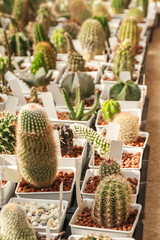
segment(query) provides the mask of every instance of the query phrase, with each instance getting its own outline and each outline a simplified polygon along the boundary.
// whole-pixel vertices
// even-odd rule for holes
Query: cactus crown
[[[100,226],[102,226],[106,228],[113,228],[122,226],[125,224],[130,212],[131,196],[132,193],[131,188],[129,183],[124,177],[117,175],[113,175],[109,177],[108,176],[103,179],[98,186],[95,194],[95,198],[92,211],[93,216],[99,225]]]
[[[102,106],[102,110],[103,116],[106,121],[112,121],[116,114],[120,112],[121,111],[120,106],[120,104],[116,101],[113,99],[108,99],[104,102],[103,102]]]
[[[46,41],[49,42],[49,38],[48,37],[44,31],[44,30],[42,25],[38,23],[35,23],[34,26],[34,35],[35,43]]]
[[[105,160],[101,161],[99,172],[100,178],[102,179],[107,176],[114,175],[121,175],[121,173],[120,164],[116,161],[112,159],[103,159]]]

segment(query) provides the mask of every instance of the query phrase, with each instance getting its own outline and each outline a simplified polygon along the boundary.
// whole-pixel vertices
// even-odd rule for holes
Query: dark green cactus
[[[25,33],[21,32],[16,32],[18,33],[12,34],[10,35],[9,39],[8,39],[12,54],[15,54],[17,56],[26,56],[27,54],[28,49],[29,51],[29,42],[27,36],[26,37]]]
[[[132,79],[133,75],[133,74],[135,66],[135,50],[130,40],[129,39],[125,39],[127,40],[124,40],[116,51],[115,54],[113,62],[113,70],[114,74],[118,79],[122,71],[126,71],[130,72],[131,76]]]
[[[66,22],[63,26],[64,31],[68,33],[69,33],[72,38],[72,39],[76,39],[79,32],[79,28],[77,24],[73,22]]]
[[[35,43],[46,41],[46,42],[50,42],[48,37],[44,31],[44,30],[41,24],[37,23],[35,23],[34,26],[34,35]]]
[[[111,4],[112,10],[114,14],[120,14],[124,12],[125,7],[124,0],[112,0]]]
[[[116,114],[120,112],[121,111],[120,106],[120,104],[116,101],[113,99],[107,99],[104,103],[103,101],[102,108],[103,117],[107,122],[112,121]]]
[[[121,101],[139,101],[141,97],[141,91],[138,85],[133,82],[134,81],[128,80],[125,84],[124,82],[120,80],[110,88],[110,98]]]
[[[137,5],[138,7],[142,7],[144,15],[144,17],[147,17],[148,12],[148,8],[149,2],[148,0],[137,0]]]
[[[20,173],[23,178],[29,185],[39,188],[50,187],[53,183],[56,175],[57,169],[57,159],[56,144],[53,135],[53,128],[50,123],[46,113],[42,107],[37,104],[32,103],[24,106],[21,110],[18,117],[17,138],[17,144],[16,148],[17,151],[18,165]]]
[[[131,196],[132,192],[130,185],[130,183],[124,177],[117,175],[113,175],[109,177],[108,176],[103,179],[98,186],[95,195],[95,199],[93,205],[92,214],[95,220],[101,228],[102,225],[105,228],[110,228],[121,227],[125,224],[130,213]]]
[[[117,175],[121,175],[120,164],[116,161],[111,159],[107,159],[106,161],[106,159],[102,161],[101,162],[99,170],[99,175],[101,179],[105,178],[106,176]]]
[[[0,115],[0,154],[14,154],[15,150],[16,140],[16,125],[17,119],[16,115],[12,114],[8,112],[4,113],[2,112]]]
[[[101,16],[94,16],[93,19],[95,19],[99,21],[102,26],[106,36],[106,40],[108,40],[110,37],[110,31],[107,17],[103,15]]]

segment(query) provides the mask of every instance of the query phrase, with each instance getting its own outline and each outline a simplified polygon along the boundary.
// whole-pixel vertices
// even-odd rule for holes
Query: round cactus
[[[64,31],[68,33],[69,33],[72,38],[72,39],[76,39],[79,32],[79,28],[77,24],[73,22],[68,22],[64,24],[63,27]]]
[[[99,21],[103,28],[104,32],[106,36],[106,40],[108,40],[110,37],[110,30],[107,17],[106,18],[103,14],[102,16],[94,16],[93,18]]]
[[[98,186],[95,195],[95,199],[93,205],[92,214],[94,218],[99,225],[100,227],[109,228],[113,228],[123,226],[126,222],[127,218],[128,218],[130,213],[131,195],[132,193],[130,185],[128,181],[124,177],[117,175],[113,175],[109,177],[108,176],[103,179]]]
[[[105,3],[99,0],[97,0],[93,2],[92,7],[92,15],[95,16],[102,17],[100,16],[105,16],[108,20],[108,22],[111,18],[109,11],[108,11]]]
[[[114,14],[120,14],[124,12],[125,7],[124,0],[112,0],[111,4],[112,10]]]
[[[57,159],[56,146],[55,141],[53,137],[53,129],[49,121],[46,113],[40,105],[31,103],[24,106],[21,110],[19,114],[18,120],[17,137],[17,150],[18,164],[20,173],[24,179],[29,185],[39,188],[48,187],[52,185],[56,175],[57,167]]]
[[[137,8],[133,8],[129,10],[127,15],[130,16],[135,17],[137,21],[138,22],[142,22],[144,17],[144,13],[139,9]]]
[[[106,159],[108,160],[103,160],[100,165],[99,174],[101,179],[102,179],[107,176],[114,175],[121,175],[120,165],[117,161],[110,159]]]
[[[67,42],[66,38],[64,34],[64,30],[62,29],[58,29],[54,30],[52,38],[53,44],[54,44],[56,48],[58,53],[66,53],[67,51]]]
[[[24,240],[37,240],[36,234],[34,230],[30,224],[28,220],[25,212],[23,208],[19,205],[15,203],[8,203],[8,204],[4,206],[1,212],[1,237],[0,239],[7,240],[17,239]]]
[[[130,113],[121,112],[114,118],[113,122],[120,125],[119,135],[118,136],[118,140],[124,142],[126,144],[136,142],[139,136],[140,127],[139,126],[138,117]]]
[[[113,99],[108,99],[104,102],[103,102],[102,106],[102,110],[103,116],[106,121],[112,121],[116,114],[120,112],[121,111],[120,106],[120,104],[116,101]]]
[[[69,11],[71,15],[71,18],[75,20],[80,24],[81,24],[87,19],[91,17],[91,13],[88,7],[84,1],[82,0],[70,0],[69,5]]]

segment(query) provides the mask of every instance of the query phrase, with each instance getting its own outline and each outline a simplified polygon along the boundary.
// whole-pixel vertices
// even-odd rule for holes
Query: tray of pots
[[[101,234],[100,234],[93,232],[93,233],[82,235],[73,235],[69,236],[68,240],[87,240],[92,238],[94,240],[101,240],[99,239],[106,240],[122,240],[122,238],[116,237],[109,237],[109,235]],[[135,240],[132,238],[123,238],[123,240]]]

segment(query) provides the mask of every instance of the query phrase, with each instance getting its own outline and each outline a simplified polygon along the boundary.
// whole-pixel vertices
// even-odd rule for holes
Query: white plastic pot
[[[86,235],[72,235],[70,236],[69,236],[68,240],[78,240],[84,236]],[[132,238],[122,238],[124,239],[117,237],[112,237],[111,240],[136,240]],[[104,235],[105,235],[108,237],[110,237],[108,233],[107,235],[104,233]],[[94,234],[94,233],[93,232],[93,234]]]
[[[0,111],[5,109],[5,107],[7,99],[7,95],[5,94],[0,94],[0,96],[4,101],[0,103]]]

